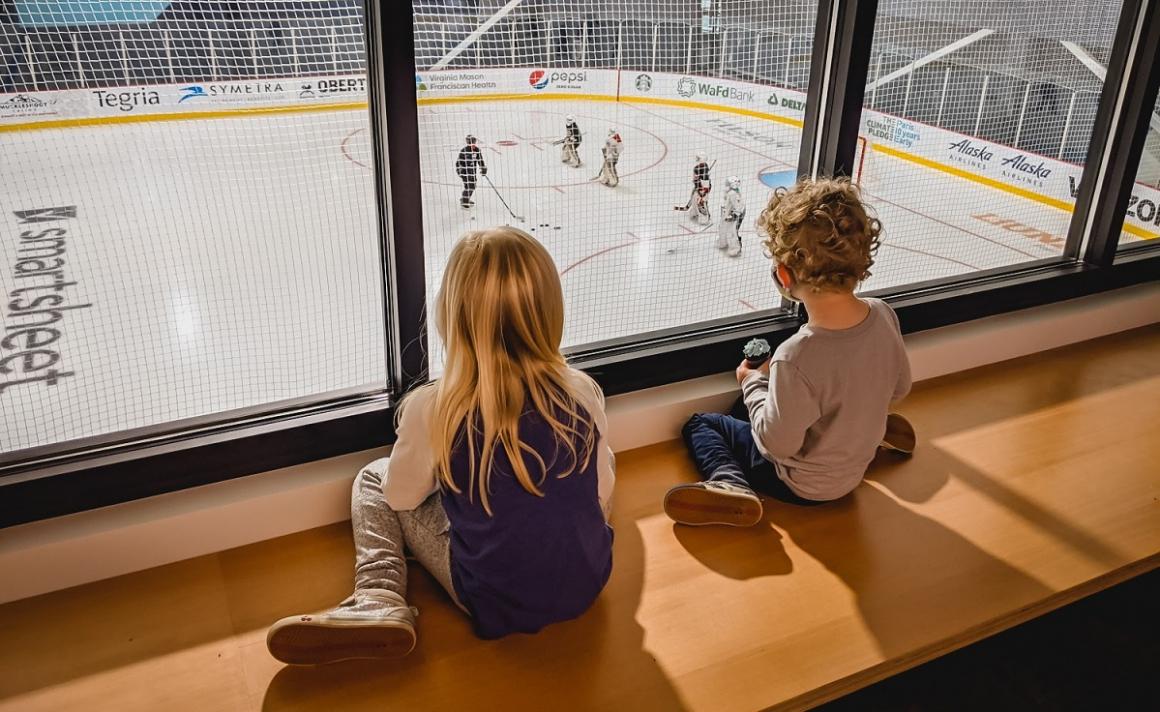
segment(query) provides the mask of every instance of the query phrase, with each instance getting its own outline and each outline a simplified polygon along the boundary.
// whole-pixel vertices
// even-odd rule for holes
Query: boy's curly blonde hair
[[[851,291],[871,274],[870,270],[878,247],[881,224],[862,201],[858,187],[845,178],[812,180],[802,179],[791,189],[777,188],[757,220],[758,231],[765,237],[763,243],[772,259],[788,268],[798,283],[818,291]]]

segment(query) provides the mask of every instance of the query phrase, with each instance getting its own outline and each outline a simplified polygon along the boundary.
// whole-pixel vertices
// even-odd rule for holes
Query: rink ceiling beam
[[[989,36],[994,33],[995,29],[981,29],[934,51],[884,76],[874,80],[866,85],[866,90],[871,91],[905,75],[909,75],[919,68],[936,61],[965,47]]]
[[[472,45],[493,26],[522,4],[524,0],[511,0],[481,24],[443,57],[431,66],[429,70],[439,70],[445,67]]]

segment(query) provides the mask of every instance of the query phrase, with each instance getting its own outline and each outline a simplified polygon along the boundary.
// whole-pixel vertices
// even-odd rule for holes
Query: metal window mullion
[[[1087,264],[1100,267],[1112,266],[1124,223],[1129,199],[1136,187],[1135,180],[1160,82],[1160,68],[1155,61],[1160,49],[1160,0],[1124,0],[1100,97],[1087,154],[1087,162],[1076,192],[1076,201],[1065,246],[1065,256],[1082,259]]]
[[[587,66],[588,47],[588,20],[582,20],[581,27],[581,67],[583,68]]]
[[[418,112],[415,81],[415,45],[412,13],[392,13],[389,22],[384,23],[382,3],[366,3],[365,37],[368,69],[368,101],[378,213],[379,239],[384,295],[388,307],[384,309],[386,334],[393,335],[387,349],[392,391],[398,395],[427,377],[426,285]]]
[[[123,80],[126,84],[130,84],[130,70],[128,58],[128,47],[125,38],[125,34],[123,30],[118,33],[119,35],[122,65]]]
[[[1015,148],[1019,148],[1020,142],[1028,104],[1031,87],[1031,82],[1027,80],[1017,125],[1016,132],[1013,144]]]
[[[1078,93],[1073,91],[1070,99],[1063,129],[1057,153],[1057,159],[1062,160],[1062,158],[1069,135]]]
[[[172,52],[171,37],[169,30],[164,30],[163,32],[165,53],[169,77],[171,82],[176,82],[176,74],[173,62]]]
[[[26,62],[34,91],[39,91],[39,84],[35,64],[34,55],[32,51],[32,39],[30,35],[25,35],[25,52]]]
[[[878,4],[876,0],[820,0],[810,68],[802,140],[797,169],[799,175],[819,176],[828,175],[853,175],[870,59],[870,53]]]
[[[976,116],[976,120],[973,135],[978,136],[980,131],[983,114],[991,76],[989,73],[984,75],[984,82],[979,97],[979,102]]]
[[[652,62],[651,66],[654,73],[657,69],[657,42],[660,37],[661,31],[661,25],[659,22],[653,25],[653,35],[652,58]]]
[[[618,71],[621,70],[623,62],[623,37],[624,21],[618,21],[617,26],[617,56],[616,67]]]
[[[944,79],[941,92],[939,105],[935,125],[941,125],[942,119],[944,112],[946,98],[949,86],[949,81],[951,73],[951,68],[949,65],[945,68],[944,75]]]
[[[719,63],[717,75],[721,78],[724,78],[724,71],[727,48],[727,40],[728,30],[722,28],[720,38],[720,50]]]
[[[791,72],[793,52],[793,48],[795,37],[793,36],[786,35],[787,43],[787,50],[785,60],[783,86],[790,89],[791,83]]]
[[[255,79],[263,75],[258,68],[258,30],[254,27],[250,27],[250,69],[254,74]]]
[[[339,65],[337,45],[337,34],[336,29],[333,25],[329,27],[328,34],[332,60],[332,69],[336,75],[339,71]]]
[[[877,106],[877,97],[879,85],[876,81],[874,88],[872,89],[869,107],[874,110]],[[881,75],[881,68],[884,52],[879,52],[876,64],[875,75],[875,80],[877,80]]]
[[[87,88],[87,82],[82,61],[81,54],[80,45],[75,34],[69,33],[69,40],[73,47],[73,54],[76,65],[76,70],[81,88]]]
[[[515,58],[515,20],[509,23],[512,24],[512,43],[509,44],[512,45],[512,65],[513,67],[517,66]]]
[[[904,95],[904,101],[901,113],[902,116],[907,116],[911,94],[914,72],[912,71],[907,74],[907,80]]]
[[[685,35],[685,74],[693,74],[693,26],[689,24],[689,30]],[[653,43],[653,71],[656,71],[657,54],[656,49],[656,40],[654,36]]]
[[[755,35],[754,46],[754,56],[752,68],[752,77],[756,83],[758,76],[759,62],[761,41],[762,33],[758,30]]]

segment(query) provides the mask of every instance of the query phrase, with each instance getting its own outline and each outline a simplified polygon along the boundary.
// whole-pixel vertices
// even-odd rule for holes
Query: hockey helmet
[[[704,151],[698,151],[695,155],[695,160],[699,163],[706,163],[706,155]]]
[[[465,138],[465,142],[469,145],[474,145],[477,141],[476,137],[472,134],[468,134]]]
[[[740,187],[740,181],[739,177],[735,176],[731,176],[727,178],[726,183],[727,188],[731,190],[738,190]]]
[[[575,119],[573,115],[569,114],[564,117],[566,118],[565,119],[566,123],[570,124],[575,123]]]

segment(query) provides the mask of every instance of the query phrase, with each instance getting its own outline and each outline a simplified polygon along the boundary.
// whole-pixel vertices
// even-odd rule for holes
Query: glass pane
[[[1121,7],[1121,0],[1085,0],[1079,3],[916,3],[911,0],[884,0],[879,3],[862,118],[857,180],[883,223],[884,233],[874,270],[864,289],[875,290],[1061,256],[1086,156],[1106,64]]]
[[[520,6],[505,15],[499,3],[484,8],[448,0],[415,0],[420,138],[429,298],[434,296],[452,243],[468,230],[507,223],[528,231],[547,246],[560,268],[567,302],[566,346],[578,347],[611,339],[631,340],[645,333],[749,315],[779,307],[753,223],[772,186],[792,181],[797,161],[816,10],[812,4],[739,3],[710,0],[636,0],[630,3],[575,0]],[[728,176],[736,176],[746,212],[740,223],[740,253],[730,242],[721,213]],[[489,171],[485,178],[474,164],[466,186],[455,165],[471,134]],[[712,184],[703,215],[698,213],[693,181],[696,154],[703,153]],[[604,149],[611,132],[620,151],[617,186],[602,185]],[[567,116],[573,116],[581,136],[574,160],[564,143]],[[513,44],[495,40],[510,26],[521,28],[521,39]],[[432,366],[439,370],[438,344],[432,343]]]
[[[18,3],[15,12],[0,17],[0,289],[3,330],[0,354],[0,462],[20,460],[38,451],[160,430],[349,394],[381,391],[388,386],[383,284],[366,105],[361,3],[329,2],[325,10],[289,3],[190,0],[180,3]],[[133,4],[139,15],[118,9]]]
[[[1155,246],[1160,235],[1160,97],[1158,99],[1153,112],[1149,119],[1149,126],[1136,177],[1136,186],[1130,198],[1124,225],[1118,246],[1118,250]]]

